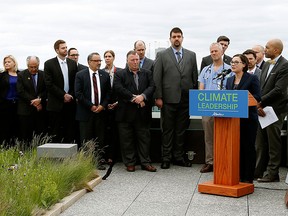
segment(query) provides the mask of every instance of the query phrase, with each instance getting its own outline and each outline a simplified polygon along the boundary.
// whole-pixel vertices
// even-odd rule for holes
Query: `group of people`
[[[236,90],[248,90],[257,101],[257,106],[253,106],[249,107],[249,114],[248,118],[240,118],[240,182],[252,183],[254,179],[260,182],[279,182],[279,169],[281,161],[281,130],[283,126],[284,118],[288,111],[287,106],[288,99],[287,94],[288,68],[288,62],[281,54],[283,50],[283,44],[281,40],[277,39],[269,40],[265,46],[257,45],[247,50],[240,54],[236,54],[232,58],[224,54],[231,41],[225,36],[220,36],[217,40],[217,42],[210,45],[210,56],[204,57],[201,65],[202,69],[198,78],[200,90],[215,90],[219,89]],[[213,131],[214,117],[202,116],[202,123],[204,131],[205,149],[205,163],[200,172],[204,173],[213,171],[213,140],[214,136]],[[258,116],[265,117],[265,107],[271,106],[274,110],[278,118],[276,122],[264,128],[261,127],[258,121]],[[233,72],[223,76],[222,84],[216,77],[229,69]],[[264,62],[264,56],[270,60]]]
[[[35,56],[28,56],[27,61],[27,69],[19,73],[16,59],[10,55],[5,57],[3,61],[5,71],[0,74],[0,113],[1,117],[0,132],[0,141],[7,145],[13,145],[13,138],[17,138],[24,140],[31,140],[33,134],[47,133],[53,136],[53,142],[71,143],[76,142],[82,144],[94,139],[98,144],[98,148],[105,154],[98,154],[98,169],[104,169],[104,163],[113,163],[118,152],[118,142],[120,147],[123,162],[128,172],[134,172],[139,161],[142,169],[153,173],[157,169],[152,165],[149,154],[150,150],[150,126],[152,115],[152,106],[156,106],[161,110],[162,150],[161,169],[169,169],[171,164],[187,167],[192,167],[184,151],[184,142],[185,132],[189,125],[189,89],[212,90],[222,89],[239,90],[248,90],[258,102],[256,106],[249,108],[249,118],[240,120],[240,179],[244,182],[253,182],[254,177],[260,182],[272,182],[279,181],[279,169],[281,157],[281,139],[280,134],[287,108],[288,61],[281,55],[283,48],[282,40],[276,39],[268,41],[265,47],[258,45],[232,57],[227,56],[225,52],[231,42],[227,36],[220,36],[217,41],[210,45],[210,55],[202,59],[200,74],[198,72],[195,52],[189,50],[182,47],[183,33],[180,28],[176,27],[170,31],[170,47],[162,51],[158,52],[154,61],[145,56],[146,47],[144,41],[139,40],[134,43],[134,49],[128,52],[126,57],[127,61],[124,69],[119,68],[114,65],[115,54],[112,50],[108,50],[104,53],[105,67],[101,69],[101,55],[95,51],[87,56],[87,66],[78,63],[79,54],[76,48],[67,49],[66,41],[57,40],[53,46],[57,56],[44,62],[44,71],[39,70],[39,58]],[[205,163],[200,172],[204,173],[213,171],[213,117],[203,117],[202,121],[205,137]],[[265,116],[265,106],[272,106],[277,115],[278,121],[262,129],[259,125],[257,116]],[[233,70],[224,79],[221,84],[214,78],[227,69]],[[271,59],[265,62],[264,57]]]

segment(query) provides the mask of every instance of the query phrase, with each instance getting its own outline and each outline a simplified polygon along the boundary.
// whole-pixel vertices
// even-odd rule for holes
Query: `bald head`
[[[275,47],[278,51],[280,55],[281,54],[283,50],[283,44],[281,40],[279,39],[274,39],[272,40],[271,41],[272,45],[273,43],[274,49]]]
[[[279,39],[272,39],[268,41],[265,47],[265,56],[266,58],[270,58],[273,59],[277,57],[282,53],[283,49],[283,44],[281,40]]]
[[[141,61],[145,56],[146,46],[144,42],[145,41],[139,40],[135,42],[134,45],[134,49],[137,53],[139,56]]]

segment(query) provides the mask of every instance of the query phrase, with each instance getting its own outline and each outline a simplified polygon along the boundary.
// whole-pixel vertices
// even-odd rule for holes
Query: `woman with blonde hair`
[[[17,79],[18,68],[18,64],[14,56],[10,55],[6,55],[3,60],[4,72],[0,73],[0,120],[1,118],[0,125],[0,144],[3,144],[4,140],[7,146],[13,145],[13,139],[16,138],[18,130],[17,129],[18,125],[17,116],[17,100],[18,98],[16,89]]]

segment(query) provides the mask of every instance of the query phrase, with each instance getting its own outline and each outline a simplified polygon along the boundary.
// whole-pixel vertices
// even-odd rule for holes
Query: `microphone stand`
[[[223,90],[224,86],[223,88],[223,84],[225,77],[224,73],[221,77],[220,84],[220,90]]]

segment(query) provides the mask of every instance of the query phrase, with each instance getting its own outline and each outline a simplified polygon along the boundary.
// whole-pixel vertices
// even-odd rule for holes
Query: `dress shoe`
[[[161,165],[161,168],[164,169],[169,169],[170,167],[170,162],[164,161],[163,161]]]
[[[98,170],[105,170],[107,168],[102,164],[98,164],[97,167]]]
[[[266,175],[262,178],[259,178],[258,177],[257,182],[262,183],[277,182],[281,181],[280,180],[279,176],[278,174],[274,176],[272,176],[268,174]]]
[[[105,164],[105,160],[104,159],[100,159],[102,160],[98,161],[97,168],[99,170],[104,170],[107,168],[103,165]]]
[[[127,168],[126,168],[128,172],[134,172],[135,170],[135,166],[133,165],[129,165],[131,166],[127,166]]]
[[[211,164],[206,164],[201,168],[200,172],[202,173],[213,172],[213,165]]]
[[[144,170],[151,172],[156,172],[157,169],[151,165],[141,165],[141,169]]]
[[[187,167],[191,167],[192,166],[192,162],[190,161],[180,160],[176,160],[178,161],[174,161],[173,164],[179,166]]]

